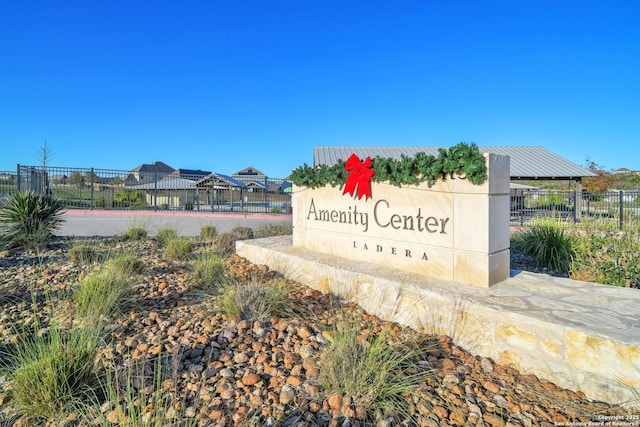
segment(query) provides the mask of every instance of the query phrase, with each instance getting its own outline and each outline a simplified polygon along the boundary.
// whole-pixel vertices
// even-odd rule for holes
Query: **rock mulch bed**
[[[136,279],[136,300],[124,316],[114,320],[98,356],[97,366],[104,370],[129,369],[137,394],[148,391],[156,370],[164,372],[160,389],[164,425],[182,425],[180,420],[192,421],[191,425],[214,426],[254,425],[267,426],[326,426],[391,425],[390,421],[378,420],[372,423],[370,409],[356,405],[350,397],[325,393],[319,383],[317,357],[331,341],[331,329],[346,317],[359,319],[363,335],[373,334],[389,326],[392,338],[422,340],[428,348],[418,365],[431,373],[408,399],[417,426],[549,426],[595,421],[598,415],[626,414],[623,408],[603,402],[589,401],[582,393],[566,390],[533,375],[528,375],[466,351],[446,336],[427,337],[400,325],[389,325],[352,304],[297,284],[291,296],[298,308],[298,314],[261,321],[233,321],[216,310],[212,298],[192,283],[190,262],[166,260],[155,241],[121,242],[115,238],[96,239],[96,245],[105,252],[119,247],[134,251],[142,258],[146,266],[144,273]],[[38,314],[44,326],[53,314],[65,317],[66,300],[79,280],[91,267],[74,264],[67,256],[65,242],[40,254],[5,254],[0,259],[0,287],[12,287],[11,295],[3,297],[0,318],[0,350],[17,339],[15,325],[31,327],[34,321],[33,290],[38,289]],[[226,261],[228,274],[238,280],[275,280],[278,274],[232,254]],[[112,402],[105,402],[97,409],[113,426],[122,421]],[[10,394],[6,389],[0,391],[0,415],[10,406]],[[26,417],[12,418],[5,414],[0,419],[18,426],[31,425]],[[65,425],[82,425],[84,421],[72,412]]]

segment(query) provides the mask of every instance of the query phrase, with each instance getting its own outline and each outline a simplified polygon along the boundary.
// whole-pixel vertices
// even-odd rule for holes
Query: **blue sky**
[[[37,164],[45,138],[52,153],[50,165],[123,169],[159,160],[174,167],[232,173],[251,165],[272,177],[286,177],[294,167],[313,162],[313,146],[376,145],[450,146],[462,141],[486,145],[543,146],[583,166],[587,157],[609,170],[624,167],[640,171],[640,1],[540,0],[479,1],[435,0],[411,1],[134,1],[3,1],[0,14],[0,170],[15,170],[16,164]]]

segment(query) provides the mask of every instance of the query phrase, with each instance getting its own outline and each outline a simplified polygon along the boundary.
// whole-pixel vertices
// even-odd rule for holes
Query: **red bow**
[[[363,163],[359,158],[354,152],[347,160],[345,166],[345,170],[350,171],[345,184],[343,195],[349,193],[352,197],[357,188],[357,196],[360,200],[364,195],[366,199],[371,197],[371,179],[375,172],[371,170],[372,164],[370,157],[367,157]]]

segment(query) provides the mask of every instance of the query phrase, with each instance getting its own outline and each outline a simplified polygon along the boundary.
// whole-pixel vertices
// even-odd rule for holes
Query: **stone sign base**
[[[237,253],[255,264],[264,264],[293,280],[326,293],[332,293],[354,301],[368,312],[385,320],[398,322],[424,332],[450,335],[461,346],[474,353],[514,367],[521,371],[538,375],[562,387],[584,392],[589,398],[614,403],[634,402],[631,387],[640,390],[640,339],[640,291],[557,278],[539,274],[512,271],[511,277],[486,289],[467,286],[366,262],[355,263],[344,258],[293,245],[291,235],[237,242]]]

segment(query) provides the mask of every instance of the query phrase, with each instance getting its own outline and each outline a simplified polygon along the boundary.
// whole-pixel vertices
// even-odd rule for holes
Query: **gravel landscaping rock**
[[[166,403],[162,414],[165,425],[237,426],[241,425],[278,426],[338,426],[391,425],[389,419],[371,421],[371,409],[356,405],[349,396],[325,393],[318,380],[318,356],[333,338],[330,331],[347,318],[359,320],[362,338],[390,328],[392,340],[413,339],[431,343],[424,359],[415,362],[425,371],[425,379],[407,398],[415,426],[549,426],[595,421],[597,415],[627,414],[623,408],[609,403],[590,401],[582,393],[563,389],[547,381],[470,353],[445,336],[426,337],[404,326],[384,322],[351,303],[297,284],[290,296],[296,309],[285,317],[272,317],[265,321],[244,320],[236,321],[221,313],[215,303],[215,291],[198,287],[191,281],[192,265],[189,261],[175,261],[164,257],[160,246],[151,239],[125,242],[115,238],[90,239],[101,254],[123,250],[137,254],[144,262],[144,272],[134,278],[136,298],[125,311],[110,322],[95,365],[101,372],[131,369],[135,391],[141,395],[149,390],[152,379],[161,373],[161,386],[157,398]],[[74,322],[71,298],[78,284],[96,265],[77,265],[66,254],[71,241],[60,240],[42,253],[5,253],[0,256],[0,350],[7,349],[21,339],[21,328],[32,328],[36,320],[45,329],[54,317],[68,326]],[[284,278],[264,266],[254,265],[234,254],[226,259],[228,281],[257,280],[268,283]],[[31,425],[29,419],[11,414],[10,380],[0,376],[0,425]],[[103,401],[96,411],[115,426],[120,416],[113,402]],[[514,253],[512,268],[535,270],[532,260]],[[82,417],[71,414],[63,425],[91,425]],[[206,242],[195,239],[196,252],[206,249]]]

